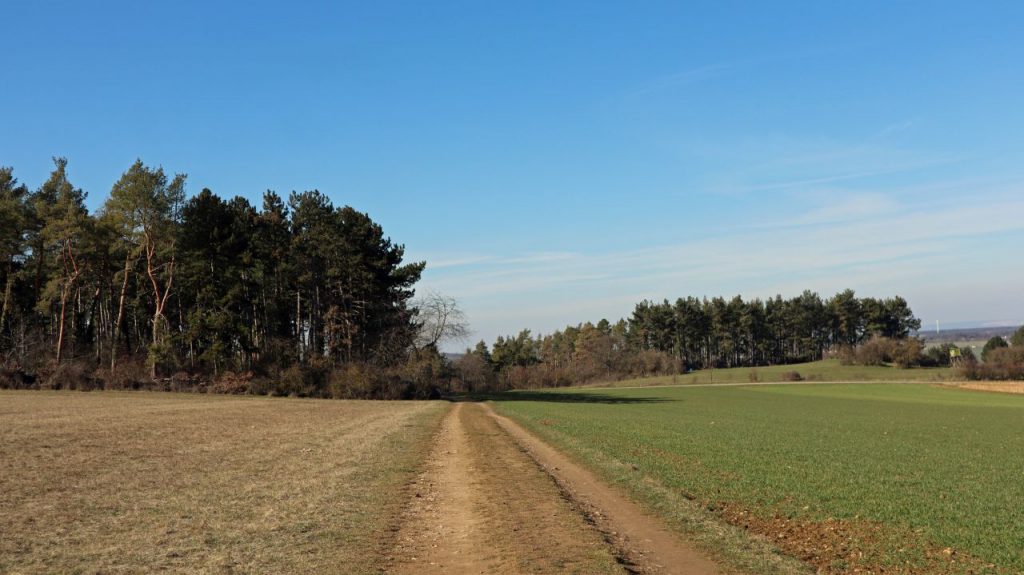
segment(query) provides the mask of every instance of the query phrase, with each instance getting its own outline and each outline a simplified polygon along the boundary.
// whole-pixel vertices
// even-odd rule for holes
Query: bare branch
[[[452,297],[432,291],[428,291],[414,303],[420,321],[416,342],[417,348],[424,348],[430,346],[436,346],[445,341],[461,341],[466,339],[471,333],[465,314],[459,307],[457,301]]]

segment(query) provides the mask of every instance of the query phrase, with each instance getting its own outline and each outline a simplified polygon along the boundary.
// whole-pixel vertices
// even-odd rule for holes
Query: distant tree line
[[[858,298],[852,290],[846,290],[826,300],[810,290],[788,300],[778,296],[768,299],[680,298],[672,302],[638,302],[630,318],[612,324],[606,320],[569,327],[541,337],[533,337],[529,331],[497,339],[489,349],[484,341],[467,351],[457,364],[460,381],[467,388],[556,386],[601,379],[677,373],[695,369],[787,364],[821,359],[827,354],[856,349],[869,341],[903,342],[921,326],[903,297],[882,298]],[[885,349],[884,353],[905,353],[917,359],[922,348],[911,345]]]
[[[69,182],[66,158],[55,158],[52,174],[34,191],[17,181],[11,168],[0,168],[0,352],[8,385],[151,386],[155,382],[182,387],[219,384],[235,391],[259,385],[269,392],[343,396],[413,396],[430,394],[442,377],[443,361],[436,350],[437,337],[427,345],[417,345],[423,322],[412,299],[425,262],[404,263],[404,246],[392,242],[369,216],[348,206],[336,207],[320,191],[292,192],[286,199],[269,190],[258,207],[241,197],[224,199],[207,189],[188,198],[185,174],[170,175],[136,160],[113,185],[101,209],[92,215],[85,206],[86,193]]]

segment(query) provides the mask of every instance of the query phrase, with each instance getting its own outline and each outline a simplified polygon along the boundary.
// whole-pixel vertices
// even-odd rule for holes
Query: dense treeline
[[[258,208],[239,196],[226,201],[207,189],[187,198],[184,174],[171,175],[136,161],[113,186],[99,213],[90,214],[84,204],[86,194],[68,180],[66,159],[57,158],[51,175],[36,191],[18,183],[11,168],[0,168],[0,345],[6,377],[24,384],[135,386],[161,381],[190,386],[220,381],[236,390],[262,384],[267,391],[308,395],[401,396],[428,394],[443,363],[435,349],[423,350],[414,345],[419,325],[411,299],[425,263],[403,263],[404,247],[393,243],[369,216],[349,207],[335,207],[320,191],[292,192],[286,200],[269,190]]]
[[[461,381],[468,388],[557,386],[599,379],[676,373],[692,369],[786,364],[821,359],[829,352],[851,351],[874,338],[883,341],[902,341],[921,326],[904,299],[899,296],[887,299],[857,298],[851,289],[824,300],[811,290],[789,300],[778,296],[766,300],[688,298],[659,302],[644,301],[637,304],[630,319],[612,324],[606,320],[567,328],[542,337],[533,337],[528,330],[513,337],[499,337],[490,349],[484,341],[466,352],[457,365]],[[919,356],[920,346],[897,346],[895,362],[902,362],[902,355]]]
[[[766,300],[755,299],[745,302],[738,296],[727,301],[721,298],[699,300],[693,297],[659,304],[643,302],[637,306],[629,323],[632,338],[638,348],[659,350],[670,354],[688,367],[727,367],[781,364],[821,359],[827,350],[857,345],[874,336],[901,340],[920,327],[906,301],[898,296],[889,299],[857,298],[852,290],[846,290],[827,300],[808,290],[788,301],[779,296]]]

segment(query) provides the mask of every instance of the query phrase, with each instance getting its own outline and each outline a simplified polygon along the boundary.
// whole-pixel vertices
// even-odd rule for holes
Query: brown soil
[[[487,573],[511,574],[516,573],[684,573],[698,575],[718,573],[714,564],[699,555],[628,500],[596,480],[594,476],[482,404],[455,404],[443,423],[427,468],[413,485],[409,505],[395,538],[395,546],[385,571],[394,574]]]
[[[1002,573],[995,565],[986,563],[952,548],[932,546],[921,534],[908,530],[900,530],[878,523],[864,520],[836,519],[815,520],[790,518],[779,515],[764,517],[736,505],[724,503],[708,504],[709,509],[728,522],[768,538],[787,554],[815,567],[817,573],[823,575],[844,575],[854,573],[887,573],[897,575],[931,575],[973,573]],[[900,541],[900,546],[893,553],[894,541]]]
[[[957,387],[964,389],[1005,393],[1018,394],[1024,394],[1024,382],[982,382],[980,383],[962,383],[957,385]]]
[[[508,437],[484,412],[478,404],[456,403],[443,422],[426,469],[413,485],[410,503],[396,537],[396,545],[384,571],[397,574],[544,573],[624,573],[600,533],[561,496],[556,486]]]
[[[497,414],[488,406],[484,406],[488,413],[557,483],[564,494],[574,502],[606,537],[623,563],[634,573],[712,575],[720,572],[717,565],[663,525],[659,520],[647,514],[636,504],[598,479],[595,475],[531,434],[509,419]]]

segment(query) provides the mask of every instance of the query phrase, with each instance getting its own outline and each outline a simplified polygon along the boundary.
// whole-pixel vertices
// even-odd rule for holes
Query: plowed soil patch
[[[984,563],[952,548],[941,548],[931,545],[921,536],[913,531],[896,529],[876,522],[831,518],[824,520],[796,519],[780,516],[762,517],[734,505],[720,503],[709,505],[709,509],[730,523],[767,538],[786,553],[814,566],[819,574],[846,575],[853,573],[885,573],[907,575],[932,575],[962,573],[998,573],[994,565]]]

